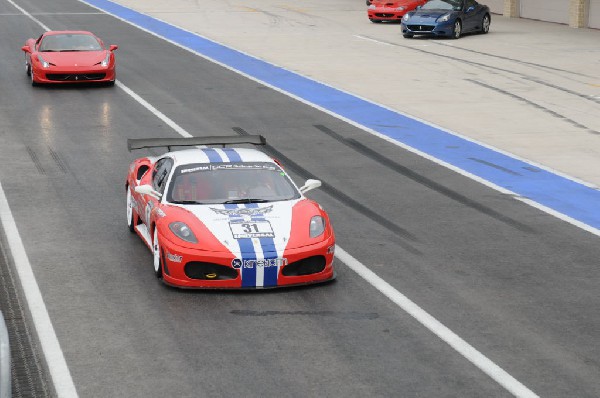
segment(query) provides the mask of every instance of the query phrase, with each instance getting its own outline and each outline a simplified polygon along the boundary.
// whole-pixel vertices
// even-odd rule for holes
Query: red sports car
[[[116,77],[115,70],[115,57],[113,51],[117,49],[118,45],[111,45],[107,48],[101,40],[92,33],[85,31],[48,31],[41,35],[37,40],[30,38],[22,48],[25,53],[25,63],[27,75],[31,77],[31,82],[34,86],[41,83],[71,83],[102,82],[113,86]]]
[[[408,12],[413,10],[417,7],[424,4],[429,0],[372,0],[372,1],[368,8],[368,17],[371,22],[378,23],[384,21],[396,21],[400,22],[403,16]]]
[[[171,151],[160,156],[140,158],[131,163],[126,182],[127,220],[130,231],[137,233],[152,252],[155,273],[165,284],[186,288],[210,288],[257,289],[316,283],[331,280],[335,277],[333,266],[335,236],[327,213],[315,202],[303,196],[306,192],[321,185],[319,180],[308,180],[303,187],[298,188],[279,164],[263,152],[249,148],[219,148],[206,147]],[[264,145],[265,141],[263,136],[221,137],[128,140],[128,150],[152,147],[192,146],[201,145],[249,144]]]

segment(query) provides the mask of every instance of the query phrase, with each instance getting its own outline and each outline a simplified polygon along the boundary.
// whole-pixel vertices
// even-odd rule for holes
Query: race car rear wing
[[[239,144],[266,145],[266,140],[264,136],[260,135],[236,136],[216,136],[200,137],[178,138],[160,138],[138,139],[127,139],[128,151],[145,148],[162,147],[167,147],[170,152],[172,147],[177,146],[222,145],[224,148],[226,145]]]

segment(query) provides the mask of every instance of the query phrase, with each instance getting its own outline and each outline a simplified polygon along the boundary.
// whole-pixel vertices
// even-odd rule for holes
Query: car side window
[[[169,158],[163,158],[158,161],[155,165],[152,175],[152,183],[153,189],[163,194],[167,180],[167,179],[173,165],[173,160]]]
[[[475,7],[477,4],[478,3],[474,0],[467,0],[466,3],[466,8],[468,9],[470,7]]]

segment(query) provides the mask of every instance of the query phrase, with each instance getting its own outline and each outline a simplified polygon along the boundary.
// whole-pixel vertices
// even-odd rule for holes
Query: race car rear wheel
[[[131,233],[135,232],[135,218],[133,207],[133,200],[132,196],[131,187],[127,187],[127,205],[126,203],[127,210],[126,208],[127,214],[127,224],[130,231]]]
[[[154,230],[153,245],[153,256],[154,270],[157,278],[162,278],[163,271],[162,260],[162,255],[158,237],[158,231],[156,226]]]

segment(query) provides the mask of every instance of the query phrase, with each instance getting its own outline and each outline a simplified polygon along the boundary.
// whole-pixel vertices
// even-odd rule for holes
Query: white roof
[[[266,154],[258,150],[251,148],[197,148],[173,151],[165,154],[175,160],[175,166],[198,163],[237,162],[274,162],[272,158]]]

